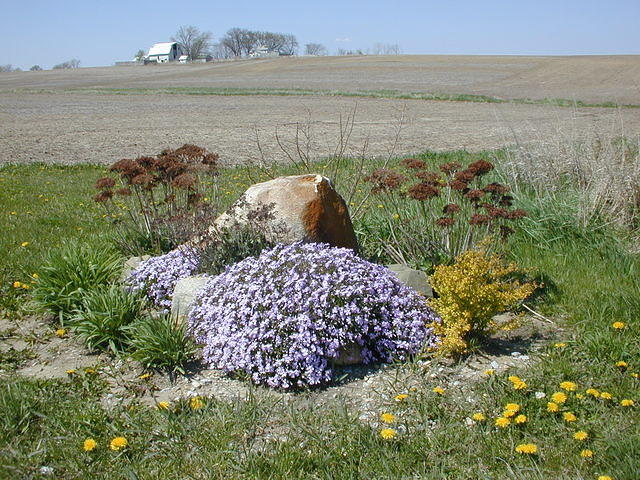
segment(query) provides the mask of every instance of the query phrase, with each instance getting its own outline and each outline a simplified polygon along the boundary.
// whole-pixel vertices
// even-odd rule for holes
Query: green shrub
[[[82,302],[82,308],[77,310],[70,320],[73,330],[82,337],[88,348],[92,350],[105,349],[117,354],[125,350],[128,345],[128,339],[126,327],[141,317],[146,304],[140,295],[126,291],[119,284],[112,284],[88,292]]]
[[[59,316],[61,322],[76,310],[81,307],[83,299],[88,292],[112,281],[120,274],[122,267],[122,258],[110,247],[100,247],[72,242],[61,248],[50,251],[44,265],[40,270],[39,278],[33,291],[33,297],[37,305]]]
[[[187,333],[187,328],[186,324],[167,314],[154,317],[148,316],[131,325],[128,329],[133,350],[131,356],[148,368],[156,368],[184,374],[186,365],[192,360],[196,350],[193,340]]]

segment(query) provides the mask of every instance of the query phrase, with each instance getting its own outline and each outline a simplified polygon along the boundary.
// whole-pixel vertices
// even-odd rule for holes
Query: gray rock
[[[144,255],[140,257],[131,257],[125,262],[121,276],[121,281],[125,281],[129,276],[140,264],[142,262],[150,258],[150,255]]]
[[[171,316],[181,320],[185,320],[194,304],[196,296],[209,279],[210,277],[206,275],[197,275],[195,276],[189,276],[178,281],[175,287],[172,299]]]
[[[407,265],[403,264],[391,264],[386,267],[393,272],[398,277],[401,282],[417,291],[417,292],[426,297],[433,297],[433,291],[430,285],[428,276],[422,271],[413,269]]]

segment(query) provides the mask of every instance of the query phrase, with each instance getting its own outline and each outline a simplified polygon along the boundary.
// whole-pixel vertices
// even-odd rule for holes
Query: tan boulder
[[[251,186],[229,210],[216,219],[213,229],[231,228],[236,224],[248,224],[251,213],[265,207],[269,209],[270,217],[267,221],[267,238],[272,241],[284,243],[293,243],[297,241],[327,243],[333,246],[359,249],[346,203],[333,187],[329,179],[321,175],[308,174],[304,175],[281,177]]]

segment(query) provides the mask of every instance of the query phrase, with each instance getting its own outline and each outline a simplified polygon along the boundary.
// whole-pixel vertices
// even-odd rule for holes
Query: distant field
[[[314,125],[313,154],[322,155],[332,151],[337,134],[340,113],[344,116],[358,104],[353,139],[354,152],[368,137],[370,155],[385,155],[394,136],[399,112],[405,110],[407,122],[398,143],[398,152],[410,153],[428,149],[443,150],[464,148],[475,151],[521,142],[554,141],[560,135],[582,136],[604,131],[634,136],[640,132],[640,109],[628,107],[640,106],[640,56],[546,57],[398,56],[379,57],[353,57],[279,58],[192,65],[133,66],[0,74],[0,163],[15,162],[104,163],[188,142],[200,144],[220,153],[228,162],[239,163],[257,157],[255,129],[259,130],[265,154],[270,158],[285,158],[276,145],[274,130],[277,125],[284,139],[292,139],[295,122],[310,122]]]

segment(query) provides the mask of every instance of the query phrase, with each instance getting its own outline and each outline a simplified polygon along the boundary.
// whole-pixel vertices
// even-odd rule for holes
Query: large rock
[[[142,262],[152,257],[149,255],[144,255],[142,256],[130,257],[124,264],[120,279],[124,282],[131,274],[140,264]]]
[[[422,271],[413,269],[407,265],[403,264],[393,264],[385,266],[390,270],[398,277],[401,282],[417,291],[420,294],[426,297],[433,297],[433,291],[427,275]]]
[[[196,296],[206,283],[210,277],[206,275],[197,275],[183,278],[176,283],[172,299],[171,313],[172,317],[184,322],[194,305]]]
[[[229,210],[216,219],[213,229],[230,228],[237,224],[247,224],[252,213],[267,208],[271,217],[267,222],[266,236],[271,241],[286,243],[293,243],[297,241],[310,242],[321,242],[340,247],[345,247],[357,250],[358,246],[349,213],[344,199],[336,192],[328,178],[320,175],[309,174],[295,176],[281,177],[251,186]]]

